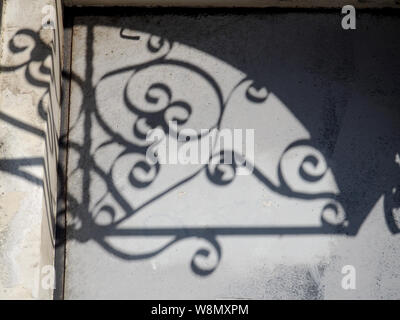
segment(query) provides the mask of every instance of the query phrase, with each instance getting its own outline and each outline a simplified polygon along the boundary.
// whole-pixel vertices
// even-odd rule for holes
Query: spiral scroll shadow
[[[190,261],[191,271],[200,276],[208,276],[218,269],[222,258],[222,248],[219,241],[219,236],[249,234],[260,235],[309,234],[347,234],[349,228],[355,229],[352,235],[356,234],[362,223],[355,225],[349,224],[348,206],[341,193],[319,192],[315,193],[294,189],[293,184],[285,175],[283,163],[289,153],[299,147],[305,148],[311,152],[298,159],[298,169],[296,173],[301,180],[312,185],[323,180],[331,166],[325,157],[316,156],[315,151],[320,151],[312,140],[298,140],[288,145],[283,151],[276,168],[278,182],[273,181],[263,174],[255,165],[252,176],[272,191],[287,197],[310,200],[319,199],[325,200],[321,210],[321,227],[313,228],[207,228],[133,229],[126,230],[121,228],[122,223],[177,188],[204,173],[210,183],[220,186],[226,186],[235,182],[238,165],[235,161],[235,151],[229,150],[213,150],[208,163],[186,178],[176,182],[141,205],[136,207],[121,192],[113,179],[116,162],[126,156],[134,156],[129,170],[126,174],[130,184],[135,190],[145,189],[155,182],[163,168],[159,163],[150,163],[145,156],[150,146],[146,139],[148,132],[159,127],[167,135],[174,136],[178,135],[183,126],[191,120],[194,113],[192,101],[175,98],[175,93],[170,85],[155,78],[144,92],[143,100],[147,104],[144,108],[131,98],[137,96],[132,82],[142,73],[146,73],[154,67],[165,66],[182,69],[201,78],[210,87],[210,95],[216,95],[217,118],[210,124],[209,129],[219,129],[230,97],[243,82],[249,80],[250,84],[245,89],[243,99],[253,105],[262,105],[269,98],[269,92],[265,87],[247,77],[241,80],[228,95],[228,99],[224,99],[220,86],[213,75],[197,66],[188,62],[170,58],[170,52],[175,44],[162,37],[151,35],[145,46],[152,59],[141,63],[114,70],[104,75],[99,81],[130,71],[128,79],[123,88],[123,102],[127,110],[137,117],[131,128],[132,136],[124,136],[105,120],[99,111],[98,101],[94,98],[98,86],[91,83],[91,69],[87,69],[87,79],[82,79],[75,73],[63,73],[86,95],[80,111],[88,130],[85,134],[91,139],[90,128],[95,120],[108,136],[108,140],[96,148],[93,154],[85,144],[71,141],[60,146],[78,152],[80,157],[79,166],[83,167],[85,163],[90,163],[90,167],[85,168],[87,176],[94,174],[103,181],[107,189],[92,210],[83,200],[76,199],[71,191],[65,190],[68,206],[77,212],[84,212],[82,216],[75,216],[79,223],[71,222],[66,229],[69,238],[83,242],[93,240],[113,255],[128,260],[148,259],[163,252],[177,243],[186,239],[193,238],[205,241],[210,247],[199,247],[193,254]],[[0,66],[0,72],[12,72],[20,69],[24,70],[25,78],[34,86],[48,88],[48,82],[42,80],[51,73],[45,63],[52,51],[40,38],[39,33],[31,30],[24,29],[16,32],[9,44],[10,51],[16,55],[25,52],[30,52],[27,60],[14,66]],[[143,253],[130,254],[114,246],[108,239],[118,236],[165,236],[171,239],[156,249]],[[387,188],[385,195],[385,214],[389,228],[392,233],[398,233],[400,229],[400,219],[397,210],[400,206],[399,185],[395,184]],[[96,162],[95,154],[110,144],[115,144],[122,149],[109,169],[104,169]],[[37,105],[39,114],[44,118],[48,116],[43,102],[48,89]],[[138,37],[127,35],[126,30],[120,29],[120,36],[127,41],[136,41]],[[119,206],[113,206],[102,202],[108,194]],[[37,184],[41,182],[28,174],[17,174]],[[43,132],[17,124],[21,127],[43,137]],[[93,29],[88,31],[88,45],[93,45]],[[30,40],[27,45],[19,45],[17,41],[19,37]],[[167,125],[170,120],[175,121],[179,127],[175,130]],[[36,63],[39,67],[40,78],[32,71]],[[228,153],[234,160],[231,164],[225,162]],[[15,161],[15,166],[24,165],[25,161]],[[206,262],[212,260],[213,256],[217,259],[208,267]],[[50,145],[53,151],[57,142],[53,140]],[[202,139],[204,135],[198,134],[192,139]],[[90,187],[90,177],[85,186]],[[65,226],[57,226],[61,231]],[[34,159],[37,164],[41,163],[38,159]],[[322,166],[324,170],[318,170]]]

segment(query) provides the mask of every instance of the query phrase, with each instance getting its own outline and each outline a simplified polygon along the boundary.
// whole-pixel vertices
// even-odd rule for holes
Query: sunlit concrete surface
[[[129,16],[75,16],[73,27],[68,175],[68,203],[65,284],[65,298],[208,299],[263,299],[400,298],[399,188],[400,174],[400,92],[397,87],[400,82],[400,21],[398,16],[359,13],[356,30],[341,29],[341,15],[334,13],[275,13],[247,11],[242,14],[202,12],[132,12]],[[250,175],[237,175],[234,166],[209,164],[148,164],[145,155],[148,145],[144,137],[151,127],[168,131],[164,124],[170,119],[181,119],[178,129],[254,129],[254,169]],[[355,266],[355,289],[344,290],[342,268],[347,265]],[[212,159],[225,149],[221,145],[208,154]],[[179,144],[180,150],[197,141],[197,137]]]
[[[49,0],[26,1],[22,0],[5,0],[0,4],[2,8],[0,50],[0,299],[51,299],[53,295],[53,287],[40,287],[42,266],[48,266],[52,269],[54,256],[54,233],[57,190],[57,175],[56,168],[58,152],[57,144],[59,125],[60,69],[56,67],[60,59],[60,53],[57,35],[60,30],[57,18],[53,25],[56,31],[42,28],[43,8],[50,5],[55,7],[57,1],[59,6],[61,1]]]

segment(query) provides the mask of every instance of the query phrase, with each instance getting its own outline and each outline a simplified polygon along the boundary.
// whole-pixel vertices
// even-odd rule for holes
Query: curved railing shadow
[[[197,75],[207,82],[217,98],[218,104],[218,116],[208,129],[219,129],[231,95],[242,84],[250,79],[246,78],[239,82],[225,100],[218,83],[213,76],[196,65],[169,58],[168,54],[175,44],[162,37],[150,36],[147,45],[148,52],[157,56],[152,60],[111,71],[103,76],[100,81],[127,72],[131,74],[125,86],[123,99],[126,109],[136,116],[131,137],[123,136],[107,123],[98,109],[96,98],[96,85],[92,84],[93,34],[93,26],[89,24],[87,32],[87,63],[84,79],[73,73],[64,73],[64,77],[70,79],[85,94],[78,115],[83,119],[85,132],[83,142],[68,141],[68,136],[62,136],[59,142],[60,148],[69,148],[79,154],[79,169],[83,170],[82,191],[84,193],[81,202],[66,190],[61,190],[66,193],[68,211],[72,218],[65,229],[65,225],[58,225],[58,234],[66,233],[69,240],[85,242],[92,239],[115,256],[128,260],[146,259],[157,255],[178,242],[190,238],[204,239],[211,247],[198,249],[194,254],[190,263],[192,271],[201,276],[209,275],[216,269],[222,256],[222,249],[218,241],[218,236],[233,235],[266,235],[327,234],[341,234],[356,236],[371,207],[370,199],[362,199],[369,204],[364,207],[366,211],[360,213],[349,189],[342,193],[327,192],[311,193],[294,190],[284,174],[282,164],[288,152],[300,147],[307,148],[311,152],[299,160],[297,177],[311,184],[316,183],[323,179],[328,169],[332,169],[340,187],[340,181],[329,161],[329,150],[324,150],[318,141],[300,139],[289,144],[281,155],[276,171],[279,183],[270,180],[255,164],[252,176],[275,193],[288,197],[309,200],[323,198],[326,202],[321,211],[321,227],[230,227],[121,229],[122,223],[180,186],[191,181],[203,172],[211,184],[224,186],[231,183],[235,180],[238,163],[225,164],[223,159],[227,152],[233,153],[233,160],[238,158],[234,150],[214,150],[210,155],[210,161],[185,178],[172,184],[166,189],[137,207],[133,207],[129,200],[120,191],[113,178],[113,168],[117,160],[128,155],[134,155],[141,159],[132,162],[128,180],[134,189],[144,189],[153,183],[164,167],[159,163],[151,164],[146,159],[146,153],[150,146],[145,139],[149,130],[160,128],[168,135],[175,135],[180,132],[172,132],[167,121],[174,120],[178,125],[178,130],[189,121],[193,111],[189,101],[173,100],[169,84],[155,80],[148,88],[143,98],[148,104],[158,107],[151,111],[136,104],[129,95],[129,83],[139,74],[153,67],[162,65],[177,66]],[[28,82],[35,86],[46,88],[49,84],[34,77],[30,71],[30,63],[35,62],[44,62],[50,49],[40,40],[37,32],[30,30],[19,30],[14,37],[22,35],[29,37],[34,43],[28,60],[16,66],[0,66],[0,72],[11,72],[25,67],[25,76]],[[128,237],[143,236],[149,237],[160,236],[168,236],[172,240],[149,252],[133,254],[124,252],[113,246],[107,239],[118,236]],[[97,122],[108,136],[108,140],[97,147],[95,152],[111,144],[118,144],[122,149],[109,170],[103,169],[90,151],[92,146],[91,130],[93,121]],[[399,225],[393,214],[393,210],[400,206],[399,188],[394,189],[391,183],[387,186],[383,184],[377,192],[385,197],[385,216],[388,228],[393,233],[399,233]],[[105,195],[111,195],[121,209],[108,205],[103,205],[93,213],[89,203],[89,192],[91,180],[91,173],[95,173],[106,184],[107,192],[96,202],[100,204]],[[262,86],[252,81],[245,91],[245,99],[252,103],[262,103],[268,99],[268,93],[259,95]],[[10,119],[3,116],[2,120],[33,133],[33,129],[26,124],[19,123],[17,119]],[[199,260],[209,258],[213,252],[217,259],[212,267],[203,267]],[[12,38],[9,45],[11,52],[16,53],[28,50],[28,46],[18,47]],[[100,214],[108,216],[110,223],[98,225],[95,218]],[[34,183],[38,183],[34,178],[22,174],[18,168],[9,173],[21,176]],[[127,36],[123,28],[119,30],[121,38],[134,42],[135,37]],[[38,106],[38,111],[44,119],[48,115],[41,101]],[[46,75],[51,71],[42,63],[40,72]],[[14,163],[17,168],[25,163],[17,158]],[[318,158],[312,151],[318,150],[324,157]],[[322,171],[314,170],[322,164],[326,169]],[[202,139],[200,133],[191,139]],[[58,238],[58,245],[65,240]],[[65,180],[69,178],[61,176],[59,180]],[[122,214],[117,215],[117,210],[122,210]],[[60,194],[60,199],[66,195]],[[142,175],[136,175],[140,171]]]

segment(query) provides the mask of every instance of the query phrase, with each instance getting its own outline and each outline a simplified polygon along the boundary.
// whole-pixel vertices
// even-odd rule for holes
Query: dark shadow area
[[[340,30],[340,16],[334,13],[301,12],[301,16],[266,10],[186,10],[92,9],[67,10],[65,15],[88,18],[78,20],[87,28],[84,78],[74,73],[64,75],[84,93],[79,115],[83,118],[84,138],[80,144],[69,140],[67,136],[61,137],[60,148],[68,148],[79,154],[79,168],[83,170],[82,185],[82,200],[78,200],[65,189],[60,197],[66,196],[68,211],[74,221],[78,219],[80,224],[59,225],[57,234],[66,234],[67,239],[83,242],[94,240],[107,251],[123,259],[134,260],[153,257],[179,241],[189,238],[205,239],[214,250],[218,258],[216,265],[206,269],[196,263],[198,257],[207,259],[211,250],[202,248],[196,251],[191,262],[193,272],[204,277],[215,270],[223,252],[217,237],[224,236],[327,234],[340,234],[356,236],[376,202],[384,195],[385,215],[388,228],[392,233],[399,233],[399,223],[394,212],[400,207],[400,159],[396,161],[400,151],[400,59],[399,15],[360,13],[357,31]],[[263,103],[269,97],[252,94],[264,87],[277,96],[308,131],[312,139],[294,141],[285,148],[276,171],[279,178],[278,184],[267,177],[255,166],[252,176],[271,190],[289,198],[308,199],[326,199],[327,203],[321,211],[321,227],[235,227],[118,229],[121,223],[178,187],[205,173],[211,185],[229,185],[235,178],[237,164],[227,165],[219,161],[213,168],[209,163],[136,208],[121,193],[112,177],[113,166],[106,172],[92,154],[92,131],[95,121],[110,138],[98,150],[110,144],[118,144],[122,150],[115,161],[131,153],[143,159],[132,163],[129,180],[134,189],[144,189],[154,182],[164,166],[158,164],[152,165],[147,162],[145,156],[149,146],[145,141],[147,130],[159,128],[170,135],[167,120],[173,110],[180,109],[180,114],[173,117],[181,126],[188,122],[193,112],[189,101],[174,101],[168,84],[155,79],[144,98],[149,105],[156,105],[165,97],[166,104],[158,112],[149,112],[132,102],[128,94],[129,81],[137,74],[151,67],[163,65],[178,66],[198,75],[208,83],[218,98],[218,117],[210,128],[219,128],[229,99],[224,99],[220,85],[213,75],[192,63],[171,59],[167,56],[176,41],[216,57],[246,74],[245,80],[253,80],[246,92],[246,99],[252,103]],[[125,86],[124,107],[138,117],[130,137],[122,136],[104,120],[98,109],[95,93],[97,84],[93,83],[94,28],[100,25],[113,27],[122,38],[134,44],[138,37],[126,35],[125,30],[139,30],[153,35],[147,43],[147,51],[156,58],[104,74],[102,80],[130,71],[131,76]],[[294,190],[286,180],[280,163],[288,151],[300,146],[319,151],[324,156],[322,160],[311,154],[301,160],[298,174],[305,182],[314,183],[322,179],[325,173],[315,173],[309,170],[323,160],[332,171],[340,193],[318,192],[310,193]],[[105,239],[113,236],[132,238],[136,236],[173,236],[172,240],[156,250],[139,254],[127,254],[111,246]],[[90,190],[93,172],[107,185],[106,195],[111,195],[118,204],[118,208],[104,204],[97,212],[90,212]],[[95,215],[108,215],[111,222],[106,225],[95,224]],[[334,212],[339,220],[334,224],[325,219],[325,211]],[[37,48],[43,45],[33,31],[21,30],[35,41]],[[29,126],[3,116],[1,119],[29,131]],[[29,61],[17,67],[3,66],[0,70],[6,72],[29,65]],[[128,25],[122,25],[118,16],[133,16]],[[45,85],[32,78],[27,70],[26,79],[35,86]],[[35,47],[31,53],[31,62],[46,58],[35,55]],[[362,25],[362,21],[368,18],[375,22],[373,26]],[[25,49],[15,47],[11,42],[10,49],[16,53]],[[264,23],[267,18],[271,20],[271,28],[266,29]],[[243,43],[227,41],[233,35]],[[346,217],[339,217],[339,207],[343,208]],[[223,160],[223,156],[219,153],[210,156]],[[146,177],[135,175],[138,168]],[[25,164],[18,158],[14,166]],[[307,21],[298,29],[299,21]],[[184,25],[191,25],[191,30],[184,29]],[[40,104],[37,112],[44,113]],[[59,237],[59,245],[66,239]],[[134,19],[149,14],[148,18]],[[173,23],[164,25],[169,18]],[[250,14],[253,19],[243,19]],[[102,15],[109,17],[102,22]]]

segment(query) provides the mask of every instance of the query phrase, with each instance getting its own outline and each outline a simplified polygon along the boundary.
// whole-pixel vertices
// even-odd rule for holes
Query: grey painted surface
[[[351,298],[400,298],[399,189],[400,116],[398,83],[400,79],[400,19],[395,16],[359,14],[356,31],[342,31],[339,15],[331,13],[247,14],[236,15],[203,13],[198,15],[147,14],[134,11],[130,17],[76,17],[73,37],[71,103],[68,196],[69,202],[65,290],[65,298],[190,298],[280,298],[309,299]],[[207,129],[218,123],[220,128],[251,128],[255,130],[255,170],[251,176],[234,176],[227,165],[221,181],[211,165],[160,165],[159,172],[152,166],[147,174],[134,166],[144,160],[145,143],[134,130],[135,123],[139,131],[145,128],[142,117],[155,126],[160,125],[165,117],[186,115],[171,109],[159,118],[148,113],[165,106],[165,96],[155,105],[144,99],[149,88],[154,82],[169,86],[172,101],[185,101],[190,105],[192,113],[182,128]],[[356,270],[356,290],[344,290],[341,286],[344,265],[353,265]],[[337,209],[337,215],[325,208],[328,203]],[[299,174],[301,165],[307,174]]]

